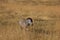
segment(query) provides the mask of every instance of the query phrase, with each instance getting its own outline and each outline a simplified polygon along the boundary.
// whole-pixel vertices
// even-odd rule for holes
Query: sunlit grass
[[[3,2],[2,4],[0,5],[0,40],[54,40],[54,39],[58,40],[59,38],[58,37],[59,37],[59,31],[58,30],[60,29],[59,27],[60,27],[60,21],[57,20],[59,19],[60,15],[59,13],[60,13],[59,9],[60,10],[60,7],[59,6],[46,6],[47,5],[43,6],[43,5],[40,6],[40,5],[35,5],[35,6],[32,5],[30,3],[29,5],[23,5],[23,4],[11,3],[9,2],[9,3],[8,2],[4,4]],[[33,19],[33,26],[28,26],[28,28],[25,28],[29,30],[25,30],[25,29],[21,28],[21,25],[19,24],[19,21],[21,21],[21,19],[26,19],[26,18],[31,17]],[[56,36],[58,36],[57,39]],[[58,18],[58,19],[57,18]],[[57,31],[58,31],[58,32]]]

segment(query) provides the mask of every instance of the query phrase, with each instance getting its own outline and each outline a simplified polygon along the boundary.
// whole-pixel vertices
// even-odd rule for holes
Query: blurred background
[[[60,40],[60,0],[0,0],[0,40]],[[33,19],[33,26],[29,26],[27,29],[29,30],[26,30],[20,27],[22,26],[20,25],[19,22],[21,19],[25,19],[29,17]]]

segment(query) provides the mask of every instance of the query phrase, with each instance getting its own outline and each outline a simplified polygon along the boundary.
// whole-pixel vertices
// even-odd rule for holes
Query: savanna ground
[[[60,40],[60,0],[0,0],[0,40]],[[20,19],[26,18],[30,17],[32,18],[34,22],[33,21],[33,26],[31,26],[27,28],[29,30],[21,29],[21,26],[19,24]]]

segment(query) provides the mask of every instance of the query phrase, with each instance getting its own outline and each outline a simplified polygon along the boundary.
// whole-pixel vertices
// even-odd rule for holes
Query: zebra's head
[[[33,25],[33,21],[32,18],[27,18],[25,21],[27,25],[28,26]]]

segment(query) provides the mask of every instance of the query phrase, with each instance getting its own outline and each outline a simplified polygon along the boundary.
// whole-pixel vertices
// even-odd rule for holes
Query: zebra
[[[20,26],[23,28],[27,28],[28,26],[32,26],[33,25],[33,21],[32,18],[25,18],[27,19],[23,19],[19,21]]]

